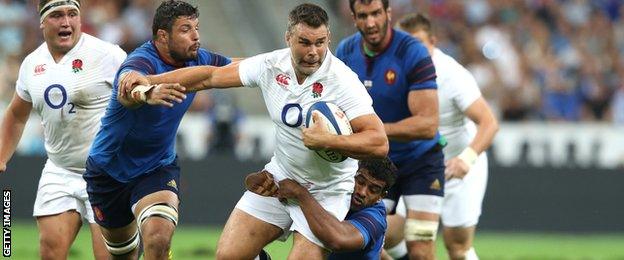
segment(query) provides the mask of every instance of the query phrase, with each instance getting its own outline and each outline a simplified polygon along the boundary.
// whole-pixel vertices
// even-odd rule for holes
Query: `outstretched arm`
[[[228,88],[241,86],[242,84],[239,74],[239,62],[235,62],[224,67],[204,66],[196,66],[179,69],[162,74],[146,76],[148,80],[151,84],[170,83],[178,83],[181,85],[186,87],[186,92],[197,91],[212,88]]]
[[[32,109],[32,103],[26,101],[21,98],[15,93],[12,100],[5,113],[0,130],[0,174],[6,170],[6,165],[14,153],[22,135],[26,123]]]
[[[348,221],[340,221],[335,217],[326,211],[303,186],[290,179],[286,179],[279,182],[278,198],[297,199],[312,232],[332,251],[354,251],[363,248],[365,240],[362,234],[359,230]]]

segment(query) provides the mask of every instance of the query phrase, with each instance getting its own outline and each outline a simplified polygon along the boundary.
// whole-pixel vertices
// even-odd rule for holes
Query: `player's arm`
[[[412,115],[409,117],[397,122],[385,123],[384,126],[389,139],[399,141],[409,141],[423,139],[431,139],[435,137],[439,122],[437,89],[423,89],[421,90],[413,90],[408,93],[408,106]]]
[[[339,152],[345,155],[356,159],[377,158],[383,158],[387,155],[389,147],[388,140],[385,134],[382,122],[376,114],[366,114],[358,117],[350,121],[354,133],[351,135],[333,135],[328,133],[324,124],[315,124],[312,128],[303,128],[303,137],[304,145],[309,148],[315,150],[325,149]],[[312,114],[314,122],[321,120],[316,112]]]
[[[239,66],[240,62],[234,62],[229,65],[223,67],[205,66],[196,66],[179,69],[162,74],[146,76],[148,80],[151,84],[170,83],[175,82],[186,87],[186,92],[197,91],[212,88],[223,88],[238,87],[243,85],[239,75]]]
[[[468,172],[477,159],[479,154],[485,151],[491,144],[497,131],[499,130],[498,122],[486,101],[482,97],[478,97],[463,113],[477,125],[477,132],[474,138],[459,156],[449,159],[446,163],[446,167],[445,174],[447,179],[452,177],[463,178]]]
[[[324,209],[308,191],[305,187],[290,179],[286,179],[279,182],[278,198],[296,199],[299,204],[311,230],[323,243],[326,246],[333,251],[354,251],[364,247],[365,240],[361,232],[352,224],[348,221],[340,221]]]
[[[14,153],[20,140],[26,123],[32,109],[32,103],[26,101],[21,98],[15,93],[5,113],[0,130],[0,173],[6,171],[6,164],[10,159]]]
[[[175,83],[156,84],[152,85],[148,84],[149,83],[141,73],[130,70],[121,74],[118,85],[117,98],[118,102],[124,106],[132,109],[137,108],[144,104],[155,105],[161,105],[169,107],[173,107],[173,102],[182,103],[186,97],[185,92],[185,88],[179,84]],[[126,89],[131,91],[127,94]]]

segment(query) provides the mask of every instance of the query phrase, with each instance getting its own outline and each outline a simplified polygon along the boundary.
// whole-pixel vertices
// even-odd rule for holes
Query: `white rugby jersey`
[[[463,112],[482,95],[475,79],[469,71],[452,58],[435,47],[432,57],[437,76],[436,82],[438,86],[439,112],[439,132],[447,139],[448,144],[443,150],[446,160],[453,158],[460,154],[470,143],[476,133],[476,126]]]
[[[16,84],[16,91],[19,97],[33,104],[33,108],[41,117],[44,130],[45,146],[49,159],[58,166],[77,173],[83,174],[88,153],[94,137],[100,126],[100,120],[104,113],[111,95],[113,81],[118,68],[126,57],[126,53],[116,45],[105,42],[83,32],[81,37],[76,45],[56,64],[45,42],[26,57],[21,66]]]
[[[332,193],[353,192],[354,182],[353,178],[357,170],[357,160],[350,158],[340,163],[331,163],[324,160],[313,151],[304,146],[302,139],[302,130],[305,125],[307,111],[312,104],[318,101],[332,102],[345,111],[347,117],[351,120],[363,115],[374,114],[371,98],[355,73],[348,68],[345,64],[328,51],[325,59],[318,71],[307,77],[303,84],[298,84],[291,60],[290,48],[286,48],[268,53],[258,55],[242,61],[239,68],[240,76],[243,85],[251,87],[260,87],[270,116],[275,125],[277,145],[273,156],[265,168],[275,176],[276,180],[287,178],[293,179],[305,186],[313,193]]]

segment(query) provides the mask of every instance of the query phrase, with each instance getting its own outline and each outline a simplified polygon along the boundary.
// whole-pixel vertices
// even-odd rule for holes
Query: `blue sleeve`
[[[220,67],[225,66],[231,63],[231,59],[227,57],[218,54],[212,53],[211,52],[212,58],[212,64],[210,65]]]
[[[362,235],[364,239],[364,243],[362,248],[368,246],[371,241],[374,243],[375,239],[384,235],[386,228],[385,215],[379,210],[375,209],[375,207],[370,207],[357,212],[350,216],[348,220]]]
[[[415,40],[409,47],[406,54],[408,58],[404,59],[406,62],[407,80],[410,90],[433,89],[437,89],[435,68],[432,60],[425,46]]]
[[[344,57],[345,53],[343,52],[345,52],[344,47],[345,49],[345,40],[344,40],[340,42],[336,50],[336,57],[342,61],[345,62],[345,58],[347,57]]]
[[[140,55],[131,55],[121,64],[118,74],[119,75],[126,71],[130,70],[138,72],[144,75],[152,75],[156,74],[156,68],[152,61],[147,57]]]

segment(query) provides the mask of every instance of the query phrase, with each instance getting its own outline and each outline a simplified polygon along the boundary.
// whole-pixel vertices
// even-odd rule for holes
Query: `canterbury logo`
[[[43,74],[46,70],[45,68],[46,64],[40,64],[42,65],[37,65],[34,70],[35,76],[38,75],[39,75]]]
[[[176,180],[170,180],[166,185],[171,187],[177,190],[177,185],[175,181]]]
[[[430,189],[435,190],[441,190],[441,186],[439,180],[437,179],[434,181],[433,181],[430,187]]]
[[[275,78],[278,84],[284,87],[287,87],[289,85],[290,77],[284,74],[278,74]]]

